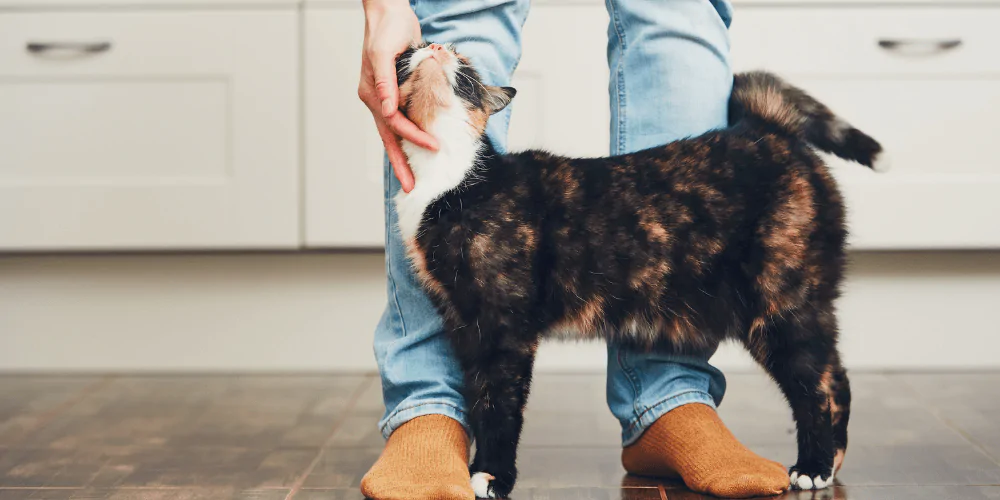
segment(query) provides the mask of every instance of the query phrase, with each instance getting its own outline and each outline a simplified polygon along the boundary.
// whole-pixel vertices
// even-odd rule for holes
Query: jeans
[[[729,0],[605,0],[610,17],[607,54],[610,71],[611,135],[610,153],[626,153],[696,135],[726,125],[728,99],[732,83],[729,55],[728,27],[732,16]],[[380,372],[386,412],[379,424],[384,437],[411,418],[432,414],[449,416],[466,426],[462,371],[452,352],[440,318],[412,272],[398,231],[392,197],[400,187],[387,161],[385,171],[387,306],[376,330],[374,348]],[[716,407],[725,393],[725,377],[704,358],[639,352],[608,345],[607,399],[611,411],[621,424],[623,445],[631,444],[659,417],[678,406],[696,402]],[[529,10],[529,0],[410,0],[427,41],[455,44],[459,52],[469,58],[488,84],[508,85],[521,54],[520,32]],[[486,133],[501,152],[505,147],[510,110],[514,105],[490,118]]]

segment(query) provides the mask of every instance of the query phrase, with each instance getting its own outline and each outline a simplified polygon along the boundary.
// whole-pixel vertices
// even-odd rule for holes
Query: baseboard
[[[383,256],[371,253],[291,254],[30,256],[0,257],[0,370],[117,371],[364,371],[376,369],[371,349],[372,333],[385,301]],[[955,252],[899,253],[854,253],[844,296],[839,304],[843,355],[850,369],[967,369],[1000,367],[1000,327],[995,318],[1000,298],[1000,252]],[[597,344],[545,344],[539,356],[539,370],[566,371],[602,369],[606,361],[604,346]],[[730,370],[754,369],[748,357],[735,346],[723,346],[712,362]]]

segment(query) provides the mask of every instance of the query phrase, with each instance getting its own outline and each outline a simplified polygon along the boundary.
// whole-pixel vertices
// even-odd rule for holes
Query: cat
[[[644,351],[706,356],[725,339],[739,340],[779,385],[792,409],[797,426],[798,460],[789,470],[792,488],[821,489],[831,484],[846,451],[850,400],[849,383],[837,349],[838,333],[834,305],[844,273],[846,229],[843,201],[832,177],[814,147],[877,170],[884,155],[878,142],[835,116],[827,107],[768,72],[735,75],[727,128],[633,153],[605,158],[571,158],[536,150],[501,155],[484,134],[488,117],[508,106],[517,91],[485,84],[468,60],[449,46],[424,43],[404,51],[396,60],[401,112],[440,142],[439,151],[428,151],[404,140],[402,144],[415,177],[415,187],[394,197],[399,227],[411,265],[439,312],[464,373],[469,420],[477,449],[470,468],[476,496],[505,498],[513,489],[517,474],[515,462],[536,351],[542,338],[599,339]]]

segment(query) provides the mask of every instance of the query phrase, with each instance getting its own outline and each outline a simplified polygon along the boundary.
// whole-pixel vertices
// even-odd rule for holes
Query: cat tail
[[[809,143],[821,150],[858,163],[880,172],[888,170],[889,161],[882,147],[876,140],[852,126],[836,115],[827,107],[802,90],[787,83],[775,75],[767,72],[757,71],[736,74],[729,105],[730,124],[734,125],[749,120],[761,120]]]

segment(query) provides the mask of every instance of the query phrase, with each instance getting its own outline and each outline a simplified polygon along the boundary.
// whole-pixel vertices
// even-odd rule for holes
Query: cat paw
[[[480,499],[497,498],[494,492],[490,486],[491,481],[495,480],[494,476],[486,472],[476,472],[471,477],[470,483],[476,497]]]
[[[825,472],[820,472],[810,471],[804,467],[795,466],[790,469],[789,474],[789,479],[791,488],[797,490],[822,490],[832,485],[834,477],[834,471],[832,468]]]
[[[505,475],[501,474],[495,475],[483,471],[473,473],[470,482],[473,490],[477,498],[488,499],[506,499],[512,491],[516,476],[516,472]]]

